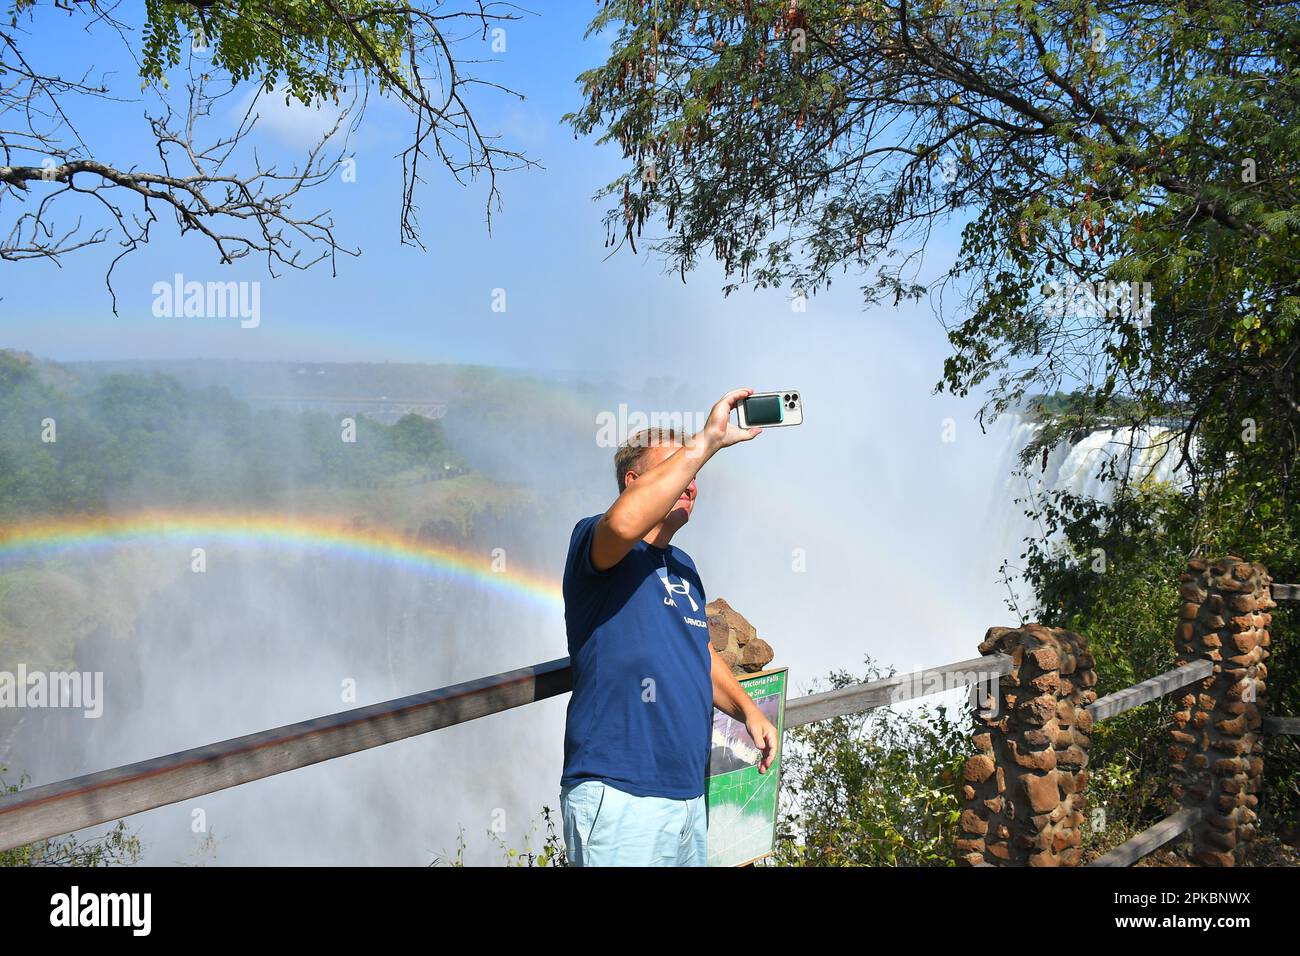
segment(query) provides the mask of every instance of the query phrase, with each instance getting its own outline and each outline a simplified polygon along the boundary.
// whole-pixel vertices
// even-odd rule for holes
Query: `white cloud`
[[[318,106],[307,106],[290,97],[286,104],[286,90],[282,87],[270,92],[250,86],[233,112],[232,120],[237,123],[251,108],[257,117],[255,130],[264,136],[268,135],[283,145],[296,149],[307,149],[317,144],[337,122],[347,107],[347,101],[341,99],[338,106],[331,102]],[[348,123],[344,122],[334,140],[341,140],[346,133]]]

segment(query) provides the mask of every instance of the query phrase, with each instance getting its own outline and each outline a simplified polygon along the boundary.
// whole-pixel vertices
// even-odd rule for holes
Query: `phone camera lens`
[[[797,393],[796,393],[786,397],[790,399],[791,399],[795,402],[798,402],[798,397]]]
[[[784,400],[788,403],[791,399],[791,395],[788,393],[784,395]]]

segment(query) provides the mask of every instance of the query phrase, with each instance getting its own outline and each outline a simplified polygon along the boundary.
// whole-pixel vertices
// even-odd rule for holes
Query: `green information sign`
[[[706,801],[708,812],[708,865],[713,866],[737,866],[752,862],[773,853],[776,833],[778,794],[782,756],[780,747],[776,759],[766,773],[760,774],[758,768],[761,753],[743,725],[715,708],[712,732],[712,744],[706,786]],[[782,746],[787,669],[781,668],[739,676],[738,681],[776,728]]]

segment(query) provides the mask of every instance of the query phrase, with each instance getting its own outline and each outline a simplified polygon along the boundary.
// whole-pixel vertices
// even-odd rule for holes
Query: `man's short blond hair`
[[[637,472],[648,449],[658,445],[684,445],[690,437],[685,431],[670,427],[651,427],[636,432],[619,446],[615,454],[615,463],[616,479],[620,493],[625,490],[625,477],[628,471]]]

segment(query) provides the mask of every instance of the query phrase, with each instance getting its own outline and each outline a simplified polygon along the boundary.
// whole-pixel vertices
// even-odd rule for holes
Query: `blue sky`
[[[111,249],[70,254],[60,269],[48,263],[4,264],[0,285],[0,343],[60,359],[193,356],[262,359],[459,361],[545,369],[664,374],[707,357],[715,367],[779,368],[791,351],[856,355],[869,367],[897,349],[934,370],[916,383],[920,395],[932,385],[948,347],[929,308],[862,310],[853,275],[813,300],[806,315],[792,314],[785,292],[741,293],[722,298],[720,271],[707,262],[683,284],[653,254],[620,252],[608,260],[601,217],[605,206],[591,197],[622,168],[616,148],[575,137],[559,118],[581,103],[576,74],[600,61],[604,45],[582,37],[594,6],[552,2],[506,28],[506,47],[479,75],[522,92],[525,100],[485,92],[474,104],[483,124],[545,167],[502,176],[503,205],[489,237],[484,221],[484,185],[458,186],[442,170],[430,168],[420,201],[426,252],[399,244],[400,163],[395,156],[408,133],[408,118],[393,103],[375,102],[349,145],[356,155],[356,182],[331,181],[305,195],[300,209],[332,209],[342,244],[361,247],[360,258],[340,257],[335,278],[324,265],[271,280],[260,260],[220,266],[208,241],[192,235],[180,241],[171,221],[157,223],[152,244],[123,261],[115,277],[120,316],[114,317],[102,279]],[[80,31],[81,18],[45,12],[27,37],[31,58],[47,71],[111,70],[110,85],[132,99],[74,115],[86,140],[120,166],[152,161],[142,115],[148,103],[117,41]],[[261,325],[249,330],[228,319],[155,318],[151,286],[178,273],[196,280],[261,280]],[[264,96],[258,147],[288,161],[324,120],[301,106],[287,110]],[[938,232],[931,261],[942,267],[951,254],[957,227]],[[252,91],[240,91],[211,128],[218,133]],[[492,289],[506,289],[508,312],[491,311]],[[14,205],[5,203],[6,229]],[[478,54],[477,40],[462,49]]]

